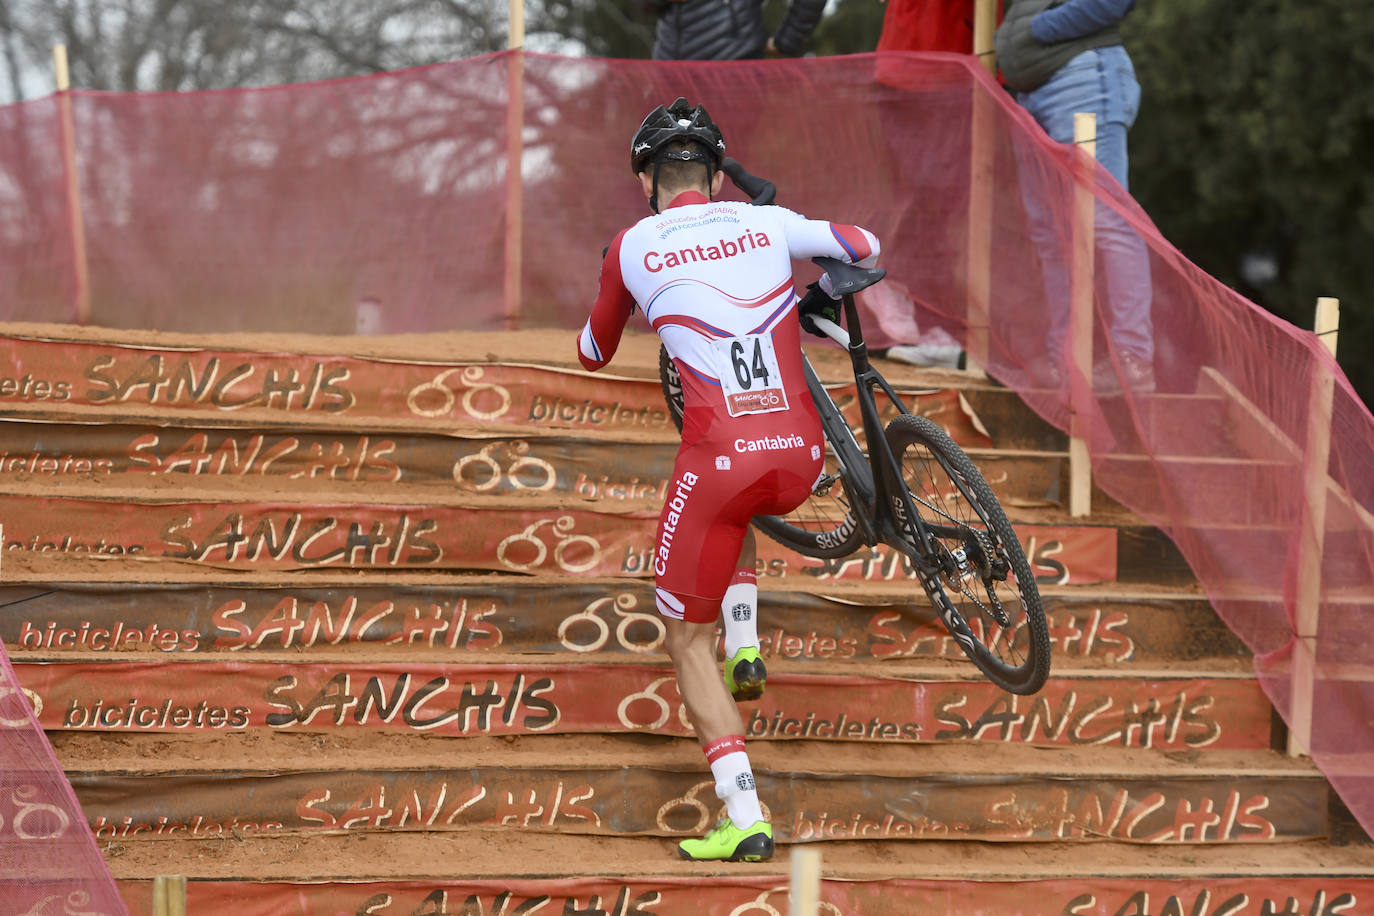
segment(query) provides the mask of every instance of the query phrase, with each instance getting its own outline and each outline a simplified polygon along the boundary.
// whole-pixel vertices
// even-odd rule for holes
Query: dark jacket
[[[763,21],[762,10],[764,0],[653,0],[651,7],[658,16],[653,58],[663,60],[734,60],[760,57],[769,37]],[[785,18],[773,39],[778,50],[793,56],[801,54],[809,37],[821,18],[826,0],[792,0]]]
[[[1042,85],[1064,64],[1081,52],[1096,48],[1122,44],[1121,35],[1117,22],[1108,22],[1097,30],[1065,40],[1042,44],[1032,32],[1032,20],[1045,10],[1059,7],[1065,0],[1015,0],[1008,7],[1003,21],[995,32],[995,49],[998,65],[1008,87],[1019,92],[1028,92]],[[1122,16],[1131,3],[1097,4],[1123,7]]]

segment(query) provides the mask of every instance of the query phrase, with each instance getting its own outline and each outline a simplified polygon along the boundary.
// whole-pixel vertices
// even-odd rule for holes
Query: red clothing
[[[941,51],[968,54],[973,53],[974,0],[888,0],[877,51]],[[998,2],[997,20],[1001,20],[1001,2]]]

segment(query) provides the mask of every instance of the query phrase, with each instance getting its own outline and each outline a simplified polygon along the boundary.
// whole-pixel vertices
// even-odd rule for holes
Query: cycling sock
[[[704,750],[714,778],[716,794],[726,805],[728,815],[735,826],[741,829],[745,829],[764,819],[743,737],[739,735],[727,735],[707,745]]]
[[[751,569],[741,569],[736,571],[723,597],[721,607],[724,635],[724,651],[726,658],[731,658],[741,647],[758,648],[757,619],[758,590],[756,582],[756,573]]]

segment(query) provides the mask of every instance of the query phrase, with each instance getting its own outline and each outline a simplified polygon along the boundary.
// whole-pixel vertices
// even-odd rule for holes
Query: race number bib
[[[747,335],[714,341],[712,345],[716,374],[720,381],[727,410],[732,417],[748,414],[765,413],[785,410],[788,406],[781,375],[771,337],[766,335]]]

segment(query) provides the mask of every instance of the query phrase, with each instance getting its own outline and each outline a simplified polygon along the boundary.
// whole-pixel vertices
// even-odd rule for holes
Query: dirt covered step
[[[1147,450],[1163,456],[1184,456],[1247,455],[1235,440],[1233,415],[1225,399],[1212,392],[1190,393],[1158,393],[1134,398],[1129,412],[1107,399],[1102,415],[1107,420],[1114,454],[1140,453]],[[1065,393],[1037,390],[1026,392],[1036,410],[1032,410],[1015,390],[993,384],[964,384],[959,387],[972,414],[977,416],[993,442],[1002,449],[1065,451],[1068,446],[1068,434],[1042,418],[1041,413],[1051,416],[1062,415],[1067,422],[1068,407]]]
[[[98,840],[120,842],[177,835],[206,838],[233,834],[409,831],[438,833],[504,825],[519,831],[682,837],[704,833],[722,812],[696,741],[646,736],[541,736],[464,740],[391,735],[252,734],[197,738],[151,735],[61,737],[56,747]],[[1028,749],[1014,746],[900,745],[799,741],[750,743],[755,780],[781,843],[845,840],[1119,841],[1149,843],[1287,842],[1330,837],[1330,788],[1313,763],[1272,752],[1149,752],[1111,748]]]
[[[21,384],[0,393],[0,401],[15,418],[46,422],[126,424],[160,427],[218,427],[312,431],[474,433],[485,435],[559,430],[612,436],[627,432],[675,438],[657,372],[657,339],[634,334],[623,343],[616,366],[594,375],[568,362],[576,354],[574,333],[539,332],[486,337],[490,349],[478,338],[445,348],[437,338],[421,347],[398,347],[395,341],[291,338],[289,351],[253,349],[270,341],[260,336],[176,335],[134,337],[106,331],[75,336],[59,326],[38,327],[22,337],[12,325],[0,341],[0,354],[29,370]],[[892,378],[916,412],[930,414],[960,437],[977,426],[954,389],[910,384],[899,369]],[[817,349],[821,372],[838,401],[857,417],[851,369]]]
[[[249,916],[352,913],[403,916],[419,913],[457,913],[466,916],[543,912],[600,916],[760,916],[786,913],[791,847],[784,846],[770,863],[695,863],[678,860],[672,840],[477,830],[448,834],[248,836],[226,840],[163,839],[105,845],[107,860],[133,912],[151,912],[151,881],[157,874],[176,873],[188,875],[188,912],[232,912]],[[823,913],[867,916],[960,915],[977,912],[1035,916],[1198,913],[1206,916],[1275,914],[1353,916],[1374,897],[1374,858],[1368,850],[1306,843],[1213,847],[1123,844],[916,843],[855,841],[824,844],[821,864]]]
[[[130,732],[213,735],[240,732],[387,733],[451,736],[605,733],[689,735],[687,722],[670,665],[662,654],[617,664],[561,656],[537,663],[526,657],[506,658],[503,663],[308,661],[295,652],[260,656],[248,661],[143,656],[141,660],[15,664],[16,672],[46,729],[115,733]],[[1257,750],[1272,746],[1272,709],[1250,672],[1171,669],[1127,673],[1107,668],[1057,672],[1035,696],[1014,696],[989,683],[969,664],[903,661],[888,663],[779,663],[762,698],[741,707],[748,736],[768,740],[854,740],[878,743],[961,742],[1138,747],[1162,750]]]
[[[291,573],[306,569],[363,570],[382,572],[501,572],[574,576],[652,576],[651,553],[661,505],[656,499],[620,503],[553,496],[536,503],[512,497],[474,505],[384,503],[363,498],[377,495],[361,492],[354,503],[299,503],[287,494],[259,494],[245,502],[145,498],[108,489],[99,499],[42,496],[0,485],[7,507],[4,533],[6,581],[25,582],[111,578],[179,580],[195,568]],[[1012,506],[1007,509],[1037,577],[1066,585],[1117,581],[1157,585],[1190,585],[1194,578],[1178,551],[1159,530],[1130,515],[1100,515],[1086,524],[1062,511]],[[800,576],[806,581],[907,579],[912,572],[906,558],[884,546],[830,561],[804,557],[764,536],[759,539],[760,572],[766,580]]]
[[[92,498],[115,495],[129,501],[191,498],[249,502],[267,492],[295,501],[453,502],[479,502],[511,496],[537,501],[556,495],[611,502],[665,499],[679,440],[676,435],[650,438],[629,431],[613,439],[532,431],[519,435],[453,435],[447,430],[423,433],[323,432],[214,428],[175,428],[118,424],[15,423],[0,462],[0,484],[17,494],[60,483],[61,495]],[[1012,451],[969,444],[966,450],[1000,498],[1012,505],[1055,504],[1067,490],[1067,452]],[[1102,507],[1114,505],[1100,490],[1093,501]]]
[[[244,659],[275,650],[303,650],[313,658],[395,660],[443,659],[476,663],[497,653],[574,654],[581,656],[632,658],[662,649],[663,631],[649,581],[620,579],[570,580],[498,577],[401,582],[341,577],[316,585],[294,582],[249,586],[230,572],[204,584],[118,583],[43,583],[0,587],[0,604],[9,610],[0,620],[0,637],[16,660],[83,660],[150,648],[172,655],[221,655]],[[807,663],[944,659],[963,662],[963,653],[936,617],[925,595],[910,582],[830,583],[825,593],[794,579],[775,585],[765,580],[759,610],[759,632],[764,658]],[[1195,589],[1152,589],[1117,586],[1045,586],[1041,587],[1055,667],[1156,668],[1167,664],[1244,661],[1249,653]]]

